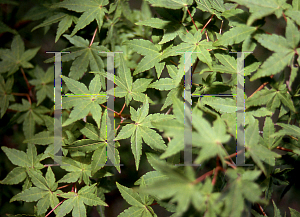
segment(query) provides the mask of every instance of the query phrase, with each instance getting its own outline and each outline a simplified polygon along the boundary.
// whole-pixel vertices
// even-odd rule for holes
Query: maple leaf
[[[212,193],[213,187],[209,178],[206,181],[204,185],[200,182],[195,182],[195,173],[191,167],[184,167],[184,171],[180,168],[158,159],[157,157],[154,157],[151,163],[159,172],[165,176],[165,178],[157,180],[148,186],[141,186],[137,191],[141,193],[146,193],[154,196],[161,200],[172,198],[169,203],[177,203],[175,216],[181,216],[189,208],[190,203],[199,211],[206,211],[206,205],[205,201],[209,201],[208,207],[209,206],[213,205],[217,206],[217,200],[221,193]]]
[[[115,77],[115,83],[117,86],[115,89],[115,96],[121,98],[125,97],[125,101],[128,106],[129,102],[133,99],[137,101],[144,102],[146,98],[152,103],[154,102],[148,97],[144,94],[141,92],[145,92],[150,83],[152,79],[141,78],[134,81],[133,83],[133,81],[130,70],[126,65],[123,55],[121,55],[119,59],[118,76]]]
[[[291,98],[291,96],[287,90],[286,84],[284,84],[280,83],[277,91],[275,88],[269,90],[267,89],[263,89],[254,95],[253,97],[246,99],[246,107],[261,105],[266,105],[267,109],[270,111],[275,112],[275,109],[279,107],[282,104],[291,110],[291,111],[296,112],[296,110],[293,102]]]
[[[2,118],[6,111],[9,106],[9,102],[11,101],[15,101],[15,99],[13,95],[10,93],[12,93],[12,89],[14,81],[14,80],[13,76],[10,76],[5,82],[4,78],[0,75],[0,110],[1,108],[0,118]]]
[[[43,22],[32,29],[31,31],[33,31],[39,28],[44,27],[48,27],[48,26],[53,24],[59,22],[57,32],[56,31],[55,43],[56,43],[62,34],[69,28],[70,28],[73,22],[76,23],[78,22],[78,18],[75,16],[67,13],[59,12],[60,13],[55,13],[51,16],[45,16],[48,18],[43,21]]]
[[[114,133],[112,130],[110,135],[107,135],[107,131],[106,127],[110,127],[111,126],[110,122],[106,123],[107,117],[107,110],[105,110],[102,117],[100,130],[91,123],[86,123],[84,127],[79,131],[89,139],[77,140],[69,145],[63,147],[69,150],[80,151],[90,153],[88,152],[93,152],[91,163],[91,175],[93,175],[100,169],[104,166],[107,160],[107,156],[106,150],[112,148],[108,144],[108,138],[112,139]],[[116,168],[120,173],[120,158],[119,153],[117,149],[120,145],[116,140],[114,149],[115,153],[115,160]]]
[[[67,97],[63,99],[62,105],[64,109],[74,107],[70,114],[69,118],[64,122],[62,126],[66,126],[78,120],[87,116],[91,112],[93,118],[97,124],[98,127],[100,127],[101,112],[102,110],[99,104],[101,104],[107,101],[106,96],[105,98],[106,93],[99,91],[101,90],[100,75],[96,74],[89,86],[89,91],[83,83],[77,81],[67,77],[63,76],[62,77],[66,84],[69,89],[74,93],[73,97]],[[71,94],[68,95],[71,96]]]
[[[78,12],[83,12],[83,13],[79,18],[76,25],[71,34],[71,36],[75,35],[80,29],[82,29],[88,25],[94,20],[96,20],[98,25],[99,30],[99,32],[101,28],[103,23],[103,19],[105,15],[108,11],[107,10],[104,6],[105,6],[110,3],[109,2],[108,0],[89,0],[82,2],[84,1],[78,0],[66,0],[57,4],[53,6],[55,7],[59,7],[66,8],[66,9]]]
[[[181,22],[180,24],[180,20],[178,20],[173,17],[172,17],[168,20],[166,20],[158,18],[151,18],[147,20],[141,21],[137,23],[134,24],[138,25],[149,26],[153,28],[160,29],[164,30],[164,34],[161,41],[157,44],[163,44],[172,40],[181,32],[183,33],[185,30],[185,28]],[[165,15],[167,14],[163,13],[164,16],[167,16]]]
[[[184,8],[193,3],[193,0],[146,0],[154,7],[163,7],[173,9],[179,9]]]
[[[76,160],[68,157],[62,157],[62,161],[65,166],[63,165],[62,164],[61,168],[69,172],[58,181],[58,183],[74,183],[78,181],[80,184],[83,180],[86,185],[89,185],[90,183],[91,171],[91,167],[90,160],[88,157],[80,156],[75,156]]]
[[[22,123],[23,121],[23,131],[26,139],[27,139],[31,138],[34,134],[35,130],[35,124],[44,125],[45,121],[44,119],[43,119],[45,115],[43,115],[51,110],[41,105],[40,104],[37,108],[36,103],[34,103],[30,104],[28,100],[22,99],[22,104],[16,103],[9,106],[9,108],[15,110],[19,112],[25,112],[17,119],[17,123]]]
[[[47,71],[46,70],[46,74],[41,67],[37,66],[34,71],[35,79],[30,80],[29,83],[35,86],[35,88],[37,91],[36,95],[37,97],[37,105],[38,105],[47,97],[54,101],[54,96],[53,92],[54,80],[53,75],[54,67],[49,67]]]
[[[13,40],[11,46],[11,50],[9,49],[0,49],[0,57],[2,60],[0,63],[0,73],[3,73],[8,72],[8,76],[15,73],[19,68],[20,67],[27,68],[31,68],[35,67],[28,61],[30,60],[34,57],[40,48],[40,47],[35,48],[33,49],[29,49],[25,51],[24,43],[20,36],[21,35],[16,35]]]
[[[129,41],[125,42],[125,45],[127,45],[135,51],[140,54],[145,56],[139,63],[136,68],[133,74],[134,75],[139,74],[137,73],[143,72],[152,68],[153,67],[155,67],[157,75],[158,79],[159,78],[165,65],[165,62],[160,62],[164,59],[170,56],[174,56],[178,54],[172,50],[171,51],[172,45],[160,52],[160,49],[163,47],[160,45],[155,45],[151,42],[143,39],[134,39]]]
[[[127,209],[125,209],[122,213],[117,216],[120,217],[124,217],[132,215],[137,216],[137,215],[143,217],[157,217],[152,208],[150,205],[151,205],[154,199],[153,197],[149,197],[149,195],[135,192],[134,190],[126,187],[116,182],[117,187],[119,190],[123,198],[132,206]],[[141,181],[141,186],[146,186],[145,181],[144,183],[143,177]]]
[[[7,148],[6,146],[2,146],[1,148],[11,162],[18,167],[16,167],[11,171],[9,173],[2,181],[1,179],[1,184],[6,184],[10,185],[17,184],[25,180],[25,182],[23,186],[23,191],[31,186],[30,172],[35,171],[40,173],[40,169],[44,168],[44,166],[39,162],[47,158],[47,155],[43,154],[41,154],[37,155],[37,151],[35,145],[31,144],[28,144],[27,152],[26,153],[22,151],[15,149]]]
[[[222,12],[224,12],[225,11],[224,2],[223,0],[209,0],[211,1],[205,0],[196,0],[197,5],[197,9],[198,8],[203,11],[208,12],[215,15],[221,20],[222,20],[221,16]]]
[[[288,17],[287,20],[286,37],[274,34],[270,35],[264,34],[256,34],[255,38],[261,45],[274,52],[261,66],[254,75],[249,79],[252,81],[258,78],[264,77],[266,76],[275,75],[282,71],[285,67],[292,64],[296,54],[300,52],[300,48],[297,48],[300,40],[299,33],[298,29],[292,21]],[[298,71],[291,71],[292,74],[290,82],[294,82],[297,72]]]
[[[249,124],[250,125],[246,128],[245,135],[245,146],[247,150],[247,151],[244,156],[248,156],[250,155],[254,161],[262,171],[266,174],[266,171],[264,166],[262,162],[263,161],[267,163],[272,166],[275,166],[275,158],[281,157],[280,155],[274,152],[273,152],[260,143],[260,136],[258,130],[258,121],[256,118],[255,121]]]
[[[174,55],[181,55],[175,52],[199,52],[196,54],[200,61],[201,61],[205,63],[210,67],[211,67],[212,61],[210,54],[208,50],[209,50],[213,49],[212,44],[212,42],[207,42],[206,40],[202,40],[202,35],[201,31],[197,31],[194,35],[190,33],[179,34],[180,37],[183,42],[176,46],[171,49],[171,52],[174,52]]]
[[[225,162],[224,156],[228,155],[226,150],[222,145],[230,140],[230,136],[226,132],[226,126],[224,122],[221,118],[217,118],[217,120],[213,122],[213,126],[211,127],[208,121],[202,117],[201,112],[197,113],[193,112],[192,118],[193,122],[198,124],[193,125],[197,131],[192,133],[192,139],[193,143],[192,144],[196,146],[201,148],[199,155],[195,161],[197,163],[203,162],[203,161],[208,159],[217,155],[219,156],[221,161],[225,166]]]
[[[57,195],[63,193],[62,191],[58,190],[57,191],[58,184],[55,180],[55,177],[50,166],[49,166],[46,174],[46,178],[44,178],[41,174],[34,170],[29,170],[27,171],[29,176],[30,176],[32,183],[37,187],[29,187],[31,188],[25,190],[11,198],[10,202],[22,200],[23,201],[29,202],[38,201],[37,204],[37,215],[40,215],[46,212],[50,206],[53,210],[59,202]],[[56,209],[55,212],[57,212]]]
[[[109,206],[99,198],[95,193],[96,189],[96,184],[98,183],[96,183],[90,186],[85,186],[78,191],[78,193],[76,192],[71,192],[60,194],[61,197],[66,198],[67,198],[57,209],[57,215],[58,217],[62,217],[71,212],[72,210],[72,216],[77,217],[81,217],[86,216],[86,210],[85,205],[91,206],[95,206],[99,205],[104,206]]]
[[[164,131],[164,136],[167,137],[173,137],[169,143],[167,148],[165,152],[159,157],[164,158],[166,158],[176,154],[184,149],[184,131],[185,127],[188,129],[190,128],[190,125],[186,124],[186,127],[184,124],[184,106],[183,102],[178,99],[177,97],[172,97],[173,103],[173,111],[175,118],[167,120],[157,120],[151,124],[161,131]]]
[[[256,20],[265,17],[274,13],[278,19],[282,16],[283,9],[287,9],[288,5],[286,1],[276,0],[266,0],[262,2],[263,1],[255,0],[231,0],[241,5],[244,5],[249,8],[249,10],[251,14],[247,22],[248,27],[249,26]]]
[[[147,97],[146,100],[142,107],[137,109],[137,112],[134,108],[130,107],[131,120],[136,123],[128,124],[123,127],[115,139],[116,140],[125,139],[131,136],[131,148],[135,158],[136,167],[137,171],[139,166],[140,157],[142,153],[142,140],[153,149],[161,151],[165,150],[166,146],[162,138],[155,130],[151,129],[155,127],[151,123],[151,121],[156,120],[165,120],[171,118],[170,116],[161,114],[153,114],[148,115],[149,111],[149,105]]]
[[[226,175],[229,177],[229,182],[225,188],[223,192],[223,200],[225,207],[222,212],[223,216],[241,216],[242,213],[246,205],[245,202],[247,200],[253,203],[255,202],[262,203],[266,204],[267,201],[260,198],[261,190],[259,185],[253,181],[258,178],[262,171],[253,170],[255,171],[243,171],[242,169],[238,168],[234,170],[230,168],[226,171]],[[232,198],[236,198],[233,201]],[[247,188],[244,187],[247,186]]]
[[[104,64],[100,56],[103,55],[98,52],[109,51],[107,48],[101,45],[99,46],[99,42],[95,42],[89,47],[89,41],[81,37],[76,35],[72,37],[68,35],[64,34],[63,36],[69,40],[74,46],[67,48],[61,51],[69,51],[72,53],[61,56],[62,63],[73,60],[69,75],[70,78],[77,80],[82,77],[87,70],[89,65],[92,71],[104,71]],[[105,81],[103,76],[100,77],[102,86],[105,90]],[[46,60],[45,63],[55,62],[53,57]]]

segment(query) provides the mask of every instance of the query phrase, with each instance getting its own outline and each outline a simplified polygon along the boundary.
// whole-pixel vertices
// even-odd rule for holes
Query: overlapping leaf
[[[62,104],[64,109],[74,107],[70,114],[69,118],[63,124],[64,127],[78,120],[87,116],[90,112],[98,127],[100,127],[101,113],[102,110],[99,104],[101,104],[107,101],[105,93],[101,91],[100,75],[95,75],[89,86],[89,91],[84,84],[67,77],[63,76],[62,77],[66,84],[68,88],[72,91],[74,95],[71,94],[64,98]]]
[[[133,190],[122,185],[117,182],[116,184],[123,198],[132,206],[122,212],[122,213],[117,216],[120,217],[135,216],[146,217],[157,217],[150,205],[152,204],[153,200],[153,198],[148,196],[147,194],[138,193]],[[142,182],[141,186],[146,186],[144,181],[142,179]]]
[[[24,99],[22,99],[22,104],[16,103],[9,106],[9,108],[15,110],[19,112],[24,112],[17,120],[18,124],[23,122],[23,131],[26,139],[32,138],[35,132],[36,124],[43,125],[44,125],[45,121],[43,118],[44,114],[50,111],[50,110],[45,107],[40,105],[37,108],[35,103],[30,104],[30,102]]]
[[[44,70],[38,66],[37,66],[34,71],[35,79],[29,81],[30,84],[34,85],[36,90],[37,90],[36,97],[37,95],[37,105],[39,105],[46,97],[46,96],[52,100],[53,102],[54,98],[53,90],[54,82],[54,76],[53,78],[54,67],[49,67],[45,74]]]
[[[130,70],[126,65],[123,55],[121,55],[119,60],[120,62],[118,73],[118,76],[115,77],[115,83],[117,86],[115,89],[115,96],[118,97],[125,97],[125,101],[128,106],[129,102],[133,99],[137,101],[144,102],[146,98],[150,101],[152,102],[152,100],[144,94],[143,94],[147,89],[151,81],[151,79],[142,78],[138,79],[134,82],[133,81]]]
[[[167,148],[162,138],[155,130],[151,129],[155,127],[151,123],[151,121],[156,119],[165,120],[172,118],[167,115],[158,114],[152,115],[148,115],[149,111],[149,104],[147,98],[142,107],[136,111],[134,108],[130,107],[131,120],[136,123],[129,124],[123,127],[115,139],[116,140],[125,139],[131,136],[131,148],[135,158],[136,167],[137,171],[139,167],[140,157],[142,153],[142,140],[153,149],[163,151]]]
[[[13,40],[11,45],[11,49],[0,49],[0,57],[2,60],[0,63],[0,73],[3,73],[8,72],[8,75],[14,74],[17,70],[18,71],[19,67],[28,68],[33,68],[33,65],[29,62],[36,54],[40,48],[40,47],[29,49],[25,51],[24,43],[20,35],[16,35]]]
[[[52,209],[56,207],[59,203],[59,199],[58,199],[57,195],[64,192],[57,190],[58,185],[55,181],[55,177],[53,172],[52,171],[51,167],[48,167],[48,169],[45,178],[39,173],[33,170],[29,170],[27,171],[30,177],[32,182],[36,187],[32,187],[23,191],[12,198],[11,198],[10,202],[14,201],[18,201],[20,200],[28,202],[38,201],[37,204],[37,214],[40,215],[46,212],[51,205]]]
[[[96,187],[96,182],[95,184],[81,188],[78,192],[79,193],[73,192],[71,192],[60,194],[61,197],[67,198],[58,208],[56,216],[60,217],[64,216],[72,211],[72,216],[77,217],[83,217],[87,216],[86,212],[86,208],[85,205],[92,206],[102,205],[103,206],[109,206],[99,198],[95,193]]]
[[[192,4],[193,2],[193,0],[146,0],[154,7],[162,7],[174,9],[180,9],[188,6]]]
[[[10,101],[15,101],[15,99],[13,95],[11,95],[12,89],[12,88],[14,81],[13,77],[11,76],[5,81],[3,77],[0,74],[0,110],[1,108],[0,118],[2,118],[6,111],[9,105]]]
[[[82,2],[84,1],[76,0],[66,0],[64,1],[56,4],[55,7],[60,7],[65,8],[69,10],[79,12],[83,12],[83,13],[79,18],[76,25],[71,34],[71,36],[75,35],[80,29],[82,29],[88,25],[93,21],[96,20],[100,31],[101,28],[103,23],[103,19],[105,15],[108,11],[105,7],[109,2],[108,0],[89,0]]]
[[[46,158],[45,154],[41,154],[37,155],[37,151],[35,146],[32,144],[28,144],[27,152],[20,151],[16,149],[6,148],[8,147],[4,146],[1,147],[3,151],[11,162],[18,167],[15,168],[11,171],[9,173],[1,182],[1,184],[6,184],[10,185],[17,184],[25,180],[25,184],[27,182],[28,189],[31,186],[31,182],[29,178],[30,172],[34,171],[38,172],[39,170],[45,167],[39,162]],[[27,189],[23,185],[23,190]]]

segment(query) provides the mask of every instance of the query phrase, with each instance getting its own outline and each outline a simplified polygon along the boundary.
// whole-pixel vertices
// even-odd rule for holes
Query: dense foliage
[[[2,21],[0,21],[1,44],[0,55],[0,104],[2,149],[4,153],[0,163],[8,172],[2,169],[1,198],[9,198],[12,205],[2,199],[2,205],[1,214],[44,216],[78,216],[97,215],[103,217],[108,203],[106,197],[117,190],[129,206],[119,213],[118,217],[141,216],[163,216],[153,209],[158,206],[168,211],[170,216],[238,217],[243,216],[282,216],[273,199],[277,186],[285,186],[281,198],[289,192],[299,180],[300,128],[299,68],[300,38],[300,0],[143,0],[139,10],[132,8],[127,0],[55,0],[41,1],[24,14],[24,2],[0,0]],[[46,43],[54,44],[58,50],[71,52],[62,54],[62,93],[80,97],[62,97],[62,165],[52,164],[56,151],[54,141],[54,54],[45,54],[45,51],[56,51],[53,46],[45,46],[34,34],[42,35],[54,31],[56,36]],[[245,163],[254,166],[239,166],[235,164],[236,155],[244,155],[236,150],[236,98],[232,97],[237,93],[237,56],[236,52],[245,52],[244,70],[246,89],[256,80],[263,84],[245,96]],[[124,52],[114,54],[115,135],[107,135],[108,110],[106,97],[94,97],[106,94],[107,70],[107,53],[117,51]],[[191,90],[194,96],[215,95],[214,97],[192,97],[192,122],[185,120],[186,79],[185,56],[184,52],[192,52],[192,81]],[[190,130],[192,137],[188,142],[193,148],[193,163],[202,166],[177,166],[183,163],[186,139],[185,130]],[[114,149],[116,166],[105,166],[108,148]],[[274,19],[279,31],[274,28],[268,33],[265,27],[266,21]],[[288,210],[287,215],[294,217],[300,216],[295,207]],[[130,179],[131,167],[140,173],[136,180]],[[108,139],[114,137],[114,147],[109,147]],[[13,138],[13,142],[7,142],[4,138]],[[233,96],[216,96],[218,94],[225,94]],[[90,214],[97,210],[99,214]]]

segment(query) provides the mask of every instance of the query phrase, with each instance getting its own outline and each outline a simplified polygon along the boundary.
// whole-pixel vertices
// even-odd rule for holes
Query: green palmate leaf
[[[130,205],[140,207],[144,207],[142,200],[138,194],[131,189],[121,185],[118,183],[116,183],[117,186],[122,196]]]
[[[170,202],[177,202],[176,213],[179,215],[185,212],[191,203],[198,210],[205,210],[205,206],[203,202],[211,196],[215,200],[216,198],[211,193],[212,188],[203,190],[201,183],[194,183],[195,177],[194,170],[190,167],[185,167],[185,171],[180,170],[179,168],[171,165],[163,161],[154,160],[152,162],[162,173],[167,176],[167,179],[160,180],[155,182],[151,185],[146,187],[141,187],[138,191],[142,193],[147,193],[156,197],[160,200],[165,199],[172,198]],[[200,189],[204,191],[206,193],[201,193]],[[177,195],[181,195],[180,197]]]
[[[21,182],[25,179],[30,172],[35,172],[45,167],[39,162],[44,159],[45,159],[43,155],[44,154],[37,155],[37,151],[35,145],[31,144],[28,144],[28,148],[26,154],[25,152],[14,149],[8,148],[4,146],[1,147],[4,152],[9,159],[13,164],[18,166],[11,171],[4,180],[1,181],[2,184],[7,184],[11,185],[13,184],[17,184]]]
[[[193,0],[159,0],[146,0],[154,7],[163,7],[173,9],[180,9],[188,6],[192,4],[193,2]]]
[[[68,103],[74,108],[71,113],[69,118],[63,124],[64,127],[78,120],[87,116],[90,112],[98,127],[100,127],[101,113],[102,110],[99,104],[101,104],[107,101],[105,93],[100,91],[101,89],[100,81],[100,77],[96,75],[89,86],[90,90],[89,91],[84,84],[64,76],[62,77],[65,82],[67,86],[75,95],[68,95],[68,99],[62,102],[64,109]]]
[[[69,60],[74,60],[71,67],[69,77],[77,80],[82,77],[87,70],[89,66],[92,71],[100,72],[104,70],[104,64],[100,56],[101,54],[98,52],[109,51],[106,47],[99,45],[98,46],[99,42],[95,42],[89,47],[89,41],[84,39],[79,36],[74,36],[72,37],[68,35],[62,35],[70,41],[74,46],[73,46],[62,51],[71,51],[71,53],[66,55],[62,56],[62,62],[71,61]],[[100,76],[101,82],[102,87],[105,87],[104,76]],[[54,57],[45,61],[48,63],[54,61]]]
[[[268,49],[275,52],[272,56],[271,56],[264,62],[259,70],[252,76],[250,80],[254,80],[258,78],[267,76],[274,75],[280,72],[288,65],[290,65],[291,60],[294,58],[295,52],[296,47],[299,42],[299,38],[295,36],[296,32],[297,31],[289,19],[288,21],[288,25],[286,29],[286,38],[275,34],[270,35],[264,34],[259,34],[255,36],[255,37],[259,43]]]
[[[128,106],[129,102],[133,99],[137,101],[144,102],[147,97],[149,99],[148,100],[152,102],[152,100],[144,94],[143,94],[147,89],[152,79],[148,79],[144,78],[138,79],[134,82],[133,81],[130,70],[126,65],[125,59],[124,58],[122,54],[120,57],[120,63],[117,77],[115,77],[115,82],[117,86],[115,90],[115,96],[118,97],[125,97],[125,101]]]
[[[135,51],[140,54],[145,56],[139,63],[133,75],[135,75],[141,72],[143,72],[150,69],[155,66],[157,68],[163,69],[162,68],[160,61],[170,56],[174,56],[177,55],[170,47],[160,52],[160,49],[157,47],[151,42],[146,40],[140,39],[135,39],[130,41],[126,42],[126,46],[127,45]],[[157,72],[157,77],[159,78],[161,74],[161,70]]]
[[[39,105],[46,97],[46,96],[52,100],[53,102],[54,98],[53,89],[54,83],[54,79],[53,75],[54,67],[50,67],[46,72],[46,73],[38,66],[37,66],[34,71],[35,79],[29,81],[29,83],[35,86],[35,88],[37,91],[36,96],[37,94],[37,105]]]
[[[258,184],[255,183],[254,180],[257,179],[261,172],[262,171],[243,171],[239,169],[238,170],[228,169],[226,173],[229,176],[230,180],[228,187],[225,192],[224,198],[225,208],[221,216],[233,216],[237,217],[241,215],[246,206],[245,199],[251,201],[252,203],[257,202],[266,202],[261,200],[259,195],[260,195],[261,190]],[[247,188],[244,187],[247,186]],[[234,200],[231,199],[234,198]]]
[[[37,214],[40,215],[46,212],[51,205],[52,209],[59,203],[59,200],[56,194],[59,194],[63,192],[59,190],[56,190],[58,186],[59,185],[55,182],[55,178],[51,168],[49,166],[46,175],[46,179],[39,173],[33,170],[29,170],[28,173],[31,179],[31,180],[36,187],[32,187],[14,196],[10,201],[15,201],[20,200],[28,202],[38,201],[37,206]]]
[[[55,5],[55,7],[59,7],[66,8],[66,9],[78,12],[83,12],[83,13],[78,20],[76,25],[74,29],[71,34],[71,36],[75,35],[80,29],[82,29],[88,25],[93,21],[96,20],[100,31],[101,28],[103,23],[103,19],[105,15],[108,11],[107,10],[104,6],[105,6],[110,2],[107,0],[90,0],[83,2],[79,0],[66,0],[64,1],[59,3]]]
[[[202,147],[198,157],[195,162],[199,163],[208,159],[214,156],[218,155],[224,164],[224,157],[228,154],[222,144],[228,142],[230,138],[230,135],[226,134],[226,126],[223,120],[219,118],[213,123],[213,129],[210,125],[201,115],[201,113],[196,114],[194,113],[192,118],[194,127],[196,128],[197,132],[192,134],[192,142],[194,146]]]
[[[212,44],[215,46],[225,46],[239,43],[243,41],[251,34],[255,32],[257,28],[255,27],[247,26],[245,25],[241,26],[243,25],[239,26],[238,26],[231,29],[222,35],[217,41]]]
[[[132,116],[132,120],[136,123],[127,125],[121,129],[115,140],[125,139],[131,136],[131,148],[135,158],[136,165],[136,169],[138,170],[140,158],[140,156],[142,153],[142,140],[153,149],[156,150],[162,151],[166,149],[166,146],[160,135],[155,131],[150,128],[154,128],[149,122],[153,121],[153,116],[148,115],[149,111],[149,104],[147,98],[142,107],[137,109],[137,111],[131,107],[130,112]]]
[[[279,131],[275,133],[270,135],[270,137],[280,136],[283,135],[287,135],[294,136],[298,138],[300,138],[300,128],[296,126],[286,124],[282,123],[278,123],[278,125],[282,127],[282,128],[284,128]]]
[[[283,7],[287,7],[285,1],[275,0],[267,0],[262,2],[258,0],[253,0],[255,1],[249,0],[232,0],[235,2],[241,5],[244,5],[249,8],[251,14],[246,24],[250,26],[255,20],[260,19],[266,16],[273,14],[274,13],[279,19],[282,15]]]
[[[222,19],[220,15],[221,15],[221,13],[225,11],[224,3],[223,0],[214,0],[210,1],[206,0],[196,0],[197,5],[199,5],[196,7],[203,11],[208,12],[211,14],[215,14],[219,19]]]
[[[95,184],[90,186],[86,186],[79,190],[78,193],[74,192],[70,192],[61,194],[59,195],[67,199],[58,207],[57,216],[62,217],[71,212],[72,210],[72,216],[77,217],[82,216],[86,216],[86,210],[85,205],[92,206],[100,205],[103,206],[109,206],[104,202],[94,193],[96,189],[95,188],[96,182]]]
[[[19,67],[28,68],[33,68],[33,65],[29,62],[36,54],[40,48],[40,47],[32,49],[29,49],[25,51],[24,43],[20,36],[21,35],[18,35],[14,37],[14,38],[11,45],[11,50],[7,49],[0,49],[0,57],[2,60],[0,63],[0,73],[3,73],[8,72],[8,76],[16,72],[19,68]]]
[[[62,162],[67,166],[61,166],[61,168],[69,172],[57,182],[61,183],[73,183],[78,181],[80,184],[83,180],[85,184],[88,185],[90,184],[90,180],[89,177],[91,177],[91,168],[90,159],[82,157],[77,157],[79,158],[75,160],[71,158],[65,157],[62,158]]]
[[[2,184],[6,184],[10,185],[17,184],[21,182],[27,177],[26,173],[26,169],[23,167],[17,167],[15,168],[9,172],[7,176],[0,182]]]
[[[231,98],[211,97],[205,97],[200,101],[203,103],[210,106],[221,113],[232,113],[236,112],[237,109],[236,102],[235,100]]]
[[[197,52],[197,56],[201,61],[205,63],[210,67],[212,62],[212,60],[210,54],[208,50],[210,50],[213,48],[211,42],[207,42],[206,40],[202,40],[202,36],[201,31],[197,31],[193,36],[191,33],[188,33],[180,34],[180,36],[183,41],[183,43],[181,43],[177,46],[173,47],[171,50],[174,54],[171,55],[181,55],[181,54],[176,52]]]
[[[149,26],[153,28],[159,29],[163,29],[164,30],[164,34],[159,44],[163,44],[172,40],[178,35],[184,33],[185,29],[186,28],[182,25],[183,24],[177,21],[179,20],[175,20],[169,21],[171,20],[165,20],[158,18],[150,18],[152,19],[142,21],[137,23],[136,24],[136,25],[140,25]]]
[[[59,22],[58,27],[57,33],[56,35],[55,42],[57,42],[60,37],[72,24],[72,22],[77,22],[77,17],[66,13],[58,13],[51,16],[49,17],[40,24],[32,29],[32,31],[33,31],[39,28],[48,26],[53,24]]]
[[[6,111],[9,105],[10,101],[15,101],[15,99],[13,95],[11,95],[12,89],[12,88],[14,81],[13,76],[11,76],[5,81],[3,77],[0,74],[0,110],[1,108],[0,118],[2,118]]]
[[[19,112],[24,112],[17,120],[18,124],[23,122],[23,131],[26,139],[28,139],[32,138],[35,132],[35,124],[39,124],[42,125],[46,122],[43,119],[43,115],[48,112],[50,111],[50,110],[43,106],[36,107],[35,103],[30,104],[27,100],[23,99],[22,100],[22,104],[17,103],[12,105],[8,107]]]
[[[263,161],[273,166],[275,165],[275,158],[281,157],[280,156],[280,155],[276,153],[271,151],[261,144],[259,144],[259,140],[260,138],[258,130],[258,122],[256,119],[255,122],[251,123],[246,129],[245,134],[245,146],[248,151],[246,154],[250,155],[259,168],[266,174],[266,171],[264,166],[262,162]]]

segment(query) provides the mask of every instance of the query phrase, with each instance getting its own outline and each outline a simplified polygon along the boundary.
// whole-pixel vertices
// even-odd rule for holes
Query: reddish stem
[[[96,28],[93,35],[92,39],[89,45],[89,49],[91,47],[94,41],[95,37],[95,36],[97,32],[98,27],[96,27]]]
[[[24,93],[11,93],[11,95],[22,96],[26,96],[30,104],[31,104],[31,99],[29,95],[30,94]]]
[[[213,14],[204,26],[201,31],[202,34],[203,31],[211,21],[214,15],[215,14]]]
[[[198,29],[196,25],[190,12],[188,8],[187,9],[187,10],[189,14],[189,16],[190,16],[193,23],[196,28],[197,32],[198,30]]]

